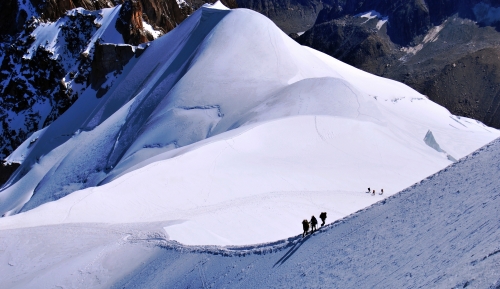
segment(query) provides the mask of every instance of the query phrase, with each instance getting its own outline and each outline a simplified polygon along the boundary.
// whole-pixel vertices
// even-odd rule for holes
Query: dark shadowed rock
[[[259,12],[269,18],[287,34],[294,33],[303,32],[310,28],[315,22],[318,14],[326,3],[330,1],[310,0],[241,0],[237,0],[238,7],[251,9],[255,11]]]
[[[38,13],[42,16],[42,18],[54,21],[62,16],[69,10],[79,7],[81,7],[87,10],[97,10],[105,8],[109,8],[115,6],[115,2],[108,0],[31,0],[32,4],[36,8]]]
[[[119,17],[116,22],[115,27],[122,35],[125,43],[133,45],[137,45],[143,43],[153,40],[151,35],[149,39],[144,29],[143,24],[143,14],[141,2],[132,0],[127,0],[129,1],[125,1],[120,10]]]
[[[475,118],[491,126],[500,127],[500,115],[497,111],[498,105],[500,80],[497,76],[500,65],[498,58],[498,48],[500,44],[500,19],[489,12],[500,7],[500,1],[458,0],[398,0],[394,1],[384,0],[363,1],[334,0],[321,11],[314,26],[296,39],[299,43],[317,49],[365,71],[406,83],[413,88],[426,95],[432,100],[446,107],[454,114]],[[361,18],[362,13],[371,12],[378,17]],[[389,21],[382,25],[383,18]]]
[[[0,187],[5,183],[12,174],[20,165],[20,164],[15,163],[9,164],[3,163],[5,164],[0,165]]]
[[[107,81],[106,77],[109,73],[113,73],[117,74],[120,73],[124,66],[135,56],[140,56],[145,48],[139,47],[135,48],[129,45],[102,44],[98,44],[95,49],[94,56],[92,63],[92,68],[90,76],[90,81],[91,87],[97,91],[97,97],[100,97],[105,94],[109,87],[101,87]]]
[[[2,0],[0,3],[0,36],[8,34],[10,35],[16,33],[22,29],[22,24],[19,28],[17,24],[18,4],[18,0]],[[23,14],[19,15],[22,17]],[[23,13],[26,14],[26,12]]]

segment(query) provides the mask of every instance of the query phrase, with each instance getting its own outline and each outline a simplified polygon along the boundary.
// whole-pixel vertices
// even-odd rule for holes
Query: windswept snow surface
[[[170,240],[157,228],[173,224],[168,222],[132,224],[67,224],[0,231],[0,262],[1,288],[259,288],[498,288],[500,281],[498,270],[500,263],[500,197],[498,176],[500,172],[500,140],[495,142],[398,194],[377,203],[340,221],[335,222],[304,238],[296,235],[301,231],[300,222],[293,223],[295,233],[289,238],[271,243],[238,247],[184,246]]]
[[[197,11],[171,32],[153,42],[140,57],[130,61],[108,92],[100,99],[95,99],[95,91],[88,89],[67,112],[41,133],[16,173],[0,192],[0,214],[10,217],[0,219],[0,230],[66,223],[109,223],[168,222],[164,227],[169,239],[192,245],[238,245],[268,242],[295,235],[302,219],[327,211],[331,220],[339,219],[397,192],[451,164],[446,154],[429,147],[423,140],[429,129],[440,148],[458,160],[499,136],[500,132],[471,119],[457,117],[405,85],[365,73],[319,52],[298,45],[262,15],[245,9],[226,10],[218,4]],[[364,192],[369,187],[386,194],[372,196]]]
[[[235,248],[181,247],[171,242],[163,241],[157,243],[166,248],[111,288],[332,288],[500,288],[500,194],[498,177],[500,173],[500,140],[496,141],[457,163],[391,197],[303,238],[299,236],[271,244]]]

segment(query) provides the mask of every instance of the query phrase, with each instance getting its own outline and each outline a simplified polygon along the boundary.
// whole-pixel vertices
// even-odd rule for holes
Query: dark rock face
[[[0,69],[0,119],[2,139],[0,143],[0,156],[3,158],[7,156],[32,133],[48,125],[67,109],[78,98],[78,92],[67,86],[64,80],[71,67],[64,64],[67,59],[74,60],[77,70],[70,73],[74,82],[82,85],[86,84],[90,70],[91,58],[79,55],[87,42],[97,29],[94,23],[95,16],[76,13],[72,15],[66,15],[66,21],[59,26],[60,31],[58,35],[65,43],[60,55],[56,56],[51,50],[42,45],[35,47],[31,46],[37,38],[31,34],[32,24],[36,26],[37,19],[27,23],[27,28],[11,43],[4,43],[0,45],[1,58]],[[13,121],[18,125],[10,125]]]
[[[500,1],[458,0],[401,0],[391,1],[387,0],[357,1],[338,0],[331,3],[319,13],[317,21],[313,27],[296,39],[300,43],[319,50],[347,63],[371,73],[403,82],[447,108],[454,114],[475,118],[488,125],[500,128],[500,115],[497,111],[500,101],[499,92],[500,80],[497,75],[500,64],[497,58],[500,41],[500,18],[493,18],[488,11],[500,6]],[[375,11],[380,15],[371,19],[359,17],[364,12]],[[384,24],[381,20],[389,20]]]
[[[110,73],[114,72],[115,76],[119,74],[127,63],[134,57],[139,57],[146,48],[138,47],[134,50],[132,46],[108,44],[98,44],[95,48],[94,57],[92,63],[92,68],[90,76],[90,86],[97,91],[97,97],[103,96],[109,88],[108,86],[102,87],[106,80],[106,76]]]
[[[414,37],[426,32],[430,25],[430,17],[428,9],[423,0],[385,0],[359,1],[335,0],[321,11],[315,24],[325,23],[346,16],[351,16],[370,11],[376,11],[387,17],[391,20],[387,28],[387,33],[391,38],[394,43],[405,45],[412,41]]]
[[[79,7],[92,11],[115,6],[115,2],[108,0],[31,0],[31,2],[43,19],[54,21],[61,17],[69,10]]]
[[[4,184],[16,169],[19,168],[20,165],[16,163],[11,163],[13,164],[4,164],[0,165],[0,187]]]
[[[255,11],[259,12],[269,18],[287,34],[294,33],[303,32],[312,27],[316,20],[318,14],[325,5],[322,4],[330,1],[312,0],[278,0],[274,1],[264,0],[237,0],[238,7],[251,9]]]
[[[116,23],[116,28],[122,35],[125,43],[133,45],[136,45],[150,41],[154,39],[150,34],[148,38],[148,36],[144,30],[142,19],[142,4],[138,1],[125,1],[120,10],[119,18]]]
[[[0,2],[0,35],[13,34],[21,30],[17,26],[17,22],[18,0],[4,0]],[[26,20],[24,16],[24,19],[20,19],[19,23],[20,22],[24,22]]]
[[[482,120],[485,123],[498,128],[500,127],[500,51],[496,48],[490,47],[468,54],[451,64],[447,64],[444,68],[435,75],[434,80],[424,86],[423,91],[428,95],[432,95],[434,101],[446,107],[452,107],[456,114]],[[455,97],[448,97],[451,95]]]

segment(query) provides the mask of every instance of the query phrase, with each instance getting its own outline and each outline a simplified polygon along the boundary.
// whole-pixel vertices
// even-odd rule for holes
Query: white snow
[[[26,156],[30,153],[32,148],[34,147],[34,143],[39,139],[46,129],[47,128],[44,128],[34,133],[25,141],[10,155],[3,161],[9,164],[16,163],[17,163],[21,164],[24,160]]]
[[[185,0],[176,0],[177,3],[179,8],[181,8],[181,9],[188,5],[187,1],[186,3]]]
[[[295,229],[281,224],[289,224],[322,210],[329,211],[332,219],[339,219],[400,190],[451,164],[446,154],[436,151],[423,141],[429,129],[441,148],[456,159],[461,158],[499,136],[499,131],[464,118],[456,119],[445,109],[403,84],[371,75],[351,67],[322,53],[298,45],[266,18],[248,10],[223,10],[202,8],[172,32],[152,43],[140,58],[130,62],[105,96],[96,100],[89,89],[68,112],[46,130],[22,164],[29,172],[24,176],[18,175],[0,193],[1,214],[12,215],[22,210],[28,212],[0,220],[0,228],[18,228],[53,224],[91,222],[120,223],[176,221],[176,225],[164,228],[171,239],[187,244],[206,244],[229,245],[267,242],[291,236]],[[385,195],[372,197],[364,193],[368,187],[385,190]],[[259,222],[267,222],[263,231]]]
[[[373,10],[371,11],[370,11],[358,14],[353,17],[356,17],[368,19],[366,21],[361,24],[364,24],[371,20],[371,19],[378,18],[379,20],[376,25],[377,30],[380,30],[383,26],[386,22],[387,23],[389,19],[388,16],[383,16],[378,12]]]
[[[212,4],[208,3],[206,3],[201,7],[206,8],[221,10],[228,10],[230,9],[220,2],[219,0]]]
[[[403,56],[400,60],[404,61],[408,59],[409,56],[412,56],[416,54],[424,48],[425,44],[437,41],[439,37],[439,34],[441,31],[446,25],[447,21],[444,21],[441,25],[432,27],[429,31],[425,36],[422,42],[412,47],[405,47],[401,48],[401,51],[403,51],[407,53],[407,55]]]
[[[111,84],[109,91],[99,99],[90,88],[55,122],[26,142],[9,158],[23,163],[0,192],[0,236],[0,269],[3,284],[10,288],[42,287],[123,288],[128,281],[132,288],[234,287],[235,281],[245,288],[292,287],[311,277],[336,287],[369,288],[391,284],[404,289],[416,282],[425,287],[452,287],[464,280],[440,275],[434,267],[411,267],[414,260],[418,266],[437,264],[448,274],[454,273],[449,264],[461,264],[460,273],[491,281],[489,260],[470,270],[467,264],[494,251],[491,232],[498,222],[478,223],[498,210],[494,189],[496,164],[473,163],[462,170],[448,158],[448,154],[459,160],[500,136],[499,131],[467,118],[457,117],[404,84],[368,74],[317,51],[298,45],[263,15],[244,9],[227,10],[202,7],[171,32],[151,43],[140,58],[133,58]],[[301,232],[301,220],[327,210],[330,223],[380,201],[382,202],[324,230],[311,246],[295,236]],[[456,174],[439,173],[445,177],[413,185],[444,168]],[[456,202],[442,191],[476,193],[470,200],[462,193]],[[470,246],[459,242],[467,231],[473,251],[456,251]],[[483,167],[485,173],[468,178],[467,171]],[[248,245],[236,248],[212,248],[204,245]],[[418,278],[408,279],[405,274],[412,268]],[[379,192],[383,187],[384,195],[366,193],[368,187]],[[442,226],[434,226],[436,220],[450,220]],[[216,264],[205,274],[204,263]],[[385,199],[411,186],[404,194]],[[470,219],[453,223],[459,215]],[[263,268],[252,272],[253,262]],[[188,248],[178,243],[204,246]],[[237,256],[224,259],[216,254]],[[161,251],[154,244],[170,248]],[[237,252],[254,256],[246,259]],[[249,245],[278,241],[260,246]],[[339,267],[343,275],[335,275]]]
[[[115,25],[116,21],[119,16],[119,12],[121,8],[121,4],[113,8],[106,8],[99,11],[99,15],[103,15],[97,19],[96,18],[96,23],[100,24],[101,26],[97,32],[93,36],[89,45],[85,51],[89,52],[92,47],[91,45],[94,44],[97,39],[100,39],[102,43],[111,43],[116,44],[123,43],[123,38],[121,34],[116,30]]]
[[[151,34],[154,38],[155,39],[161,36],[162,35],[161,31],[154,30],[154,29],[151,25],[144,21],[143,22],[143,26],[145,30]]]
[[[176,227],[172,222],[109,225],[105,224],[72,224],[5,230],[0,231],[0,273],[2,277],[2,287],[9,288],[68,288],[240,288],[295,287],[300,283],[312,288],[405,288],[416,287],[449,288],[495,288],[499,286],[498,265],[500,258],[498,220],[500,208],[497,177],[499,172],[500,144],[498,140],[491,145],[394,196],[332,224],[329,215],[326,226],[311,236],[301,237],[300,220],[292,224],[283,223],[282,226],[293,226],[296,232],[289,238],[271,243],[236,247],[186,246],[167,240],[167,236],[157,229],[161,226]]]

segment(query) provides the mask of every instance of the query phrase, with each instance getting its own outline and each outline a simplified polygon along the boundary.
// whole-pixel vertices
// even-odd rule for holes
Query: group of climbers
[[[318,222],[314,215],[310,218],[312,219],[309,221],[306,219],[305,218],[302,222],[304,232],[303,233],[303,237],[305,237],[308,233],[310,226],[311,228],[311,234],[317,230],[317,226]],[[327,213],[326,212],[322,212],[319,217],[322,221],[321,227],[322,226],[323,226],[327,217]]]
[[[314,215],[312,215],[310,222],[306,219],[302,220],[302,224],[304,232],[303,233],[303,237],[304,237],[308,234],[310,227],[311,229],[311,234],[317,230],[317,226],[318,222]],[[319,216],[322,221],[321,227],[322,226],[323,226],[327,217],[327,213],[326,212],[322,212]],[[376,193],[375,189],[371,190],[369,186],[367,193],[371,193],[373,197]],[[379,195],[383,195],[384,191],[385,190],[381,189]]]
[[[375,189],[371,190],[370,187],[369,187],[367,192],[365,193],[371,193],[371,194],[373,197],[376,193]],[[383,195],[384,191],[382,188],[379,194],[379,195]]]

